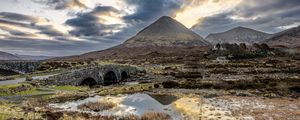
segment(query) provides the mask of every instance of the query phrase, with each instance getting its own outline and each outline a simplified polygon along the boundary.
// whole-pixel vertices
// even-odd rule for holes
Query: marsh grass
[[[80,109],[84,111],[92,111],[96,112],[108,110],[113,108],[117,106],[115,103],[103,101],[100,101],[96,102],[91,102],[83,104],[78,106],[78,109]]]
[[[17,95],[22,95],[31,94],[36,92],[38,91],[34,88],[33,87],[32,85],[28,84],[16,84],[12,85],[6,85],[0,86],[0,96],[4,96]]]
[[[88,113],[80,112],[65,112],[62,119],[65,120],[170,120],[172,119],[171,116],[166,113],[160,112],[147,112],[145,113],[141,116],[134,115],[132,114],[121,116],[110,115],[108,116],[100,116],[102,115],[96,116],[92,115]],[[54,115],[49,114],[48,117]],[[53,113],[56,114],[58,113]]]
[[[144,84],[128,85],[124,86],[114,87],[109,86],[109,87],[98,88],[96,89],[96,93],[99,95],[114,95],[123,94],[139,92],[146,91],[153,89],[153,85],[155,84],[152,83],[144,83]]]
[[[166,113],[160,112],[147,112],[145,113],[141,116],[141,120],[171,120],[171,116]]]
[[[73,91],[70,91],[66,92],[59,92],[54,95],[48,96],[47,99],[48,102],[57,103],[62,103],[64,102],[76,100],[83,99],[87,98],[89,96],[88,94],[84,92]]]
[[[1,101],[0,106],[0,120],[20,120],[18,119],[26,120],[37,119],[41,119],[41,114],[39,113],[28,112],[24,111],[22,107],[20,105],[16,105],[9,102]]]

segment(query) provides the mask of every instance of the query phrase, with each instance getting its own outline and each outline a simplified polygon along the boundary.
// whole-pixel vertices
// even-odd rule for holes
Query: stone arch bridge
[[[56,75],[49,78],[48,79],[46,84],[67,85],[74,85],[78,86],[82,85],[84,86],[105,85],[110,85],[116,83],[118,83],[128,78],[132,75],[142,71],[142,70],[136,67],[125,65],[116,65],[110,64],[108,65],[104,65],[89,67],[73,70]]]

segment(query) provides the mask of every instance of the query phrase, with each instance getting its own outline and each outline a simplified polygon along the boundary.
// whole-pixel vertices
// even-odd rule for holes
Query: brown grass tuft
[[[169,116],[167,113],[159,112],[148,112],[144,113],[141,117],[141,120],[171,120],[170,114]]]
[[[116,104],[111,102],[105,102],[100,101],[96,102],[88,102],[90,103],[83,104],[77,107],[80,109],[86,111],[93,111],[97,112],[101,111],[108,110],[116,106]]]

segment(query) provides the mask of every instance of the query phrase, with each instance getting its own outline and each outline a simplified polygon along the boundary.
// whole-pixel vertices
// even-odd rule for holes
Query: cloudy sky
[[[211,33],[221,32],[238,26],[242,26],[251,28],[269,33],[275,33],[293,27],[300,25],[300,0],[0,0],[0,51],[10,52],[16,54],[61,56],[80,54],[87,52],[104,49],[121,43],[133,36],[140,30],[147,26],[162,16],[170,16],[194,31],[204,37]]]

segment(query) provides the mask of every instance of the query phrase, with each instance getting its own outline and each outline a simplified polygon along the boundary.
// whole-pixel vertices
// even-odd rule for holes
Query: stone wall
[[[16,72],[21,74],[33,72],[35,70],[41,65],[41,62],[39,61],[0,61],[0,69]]]

